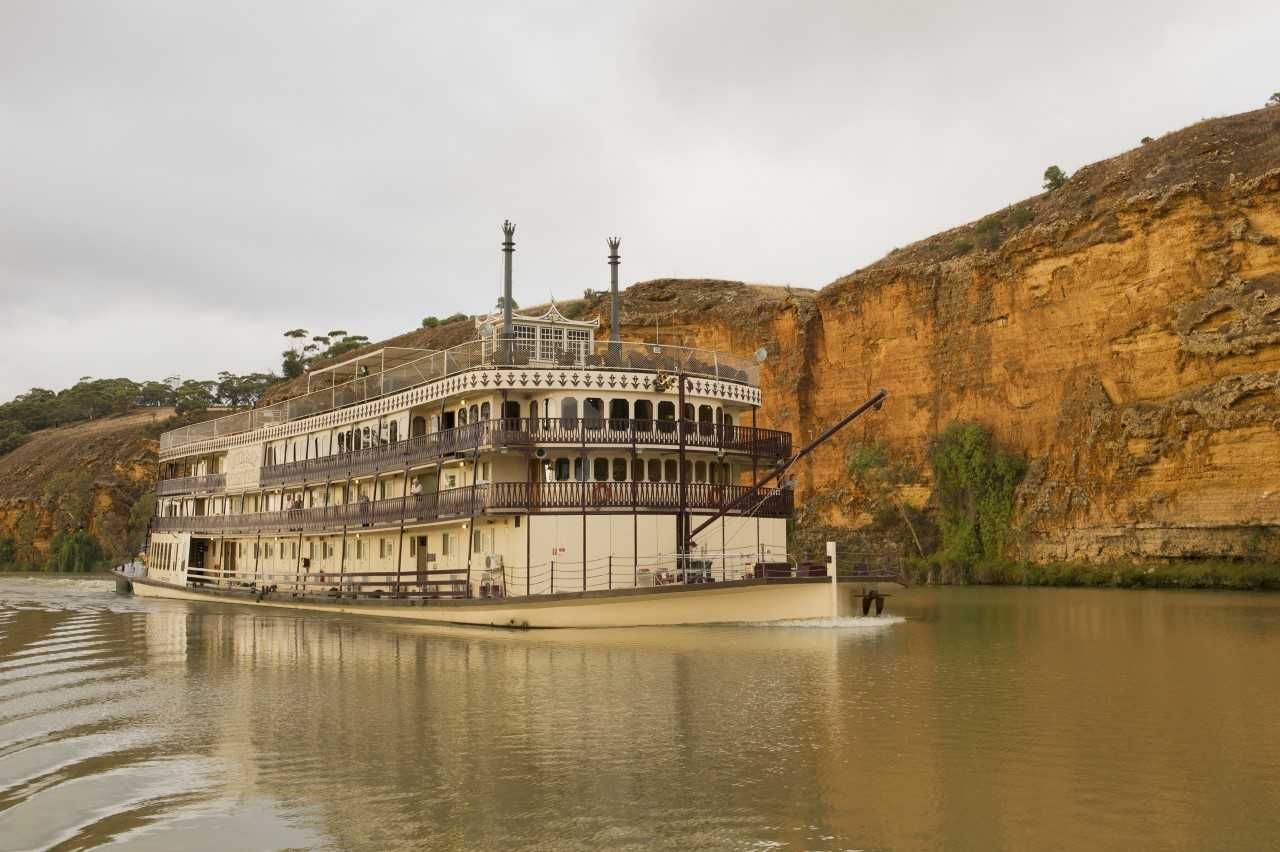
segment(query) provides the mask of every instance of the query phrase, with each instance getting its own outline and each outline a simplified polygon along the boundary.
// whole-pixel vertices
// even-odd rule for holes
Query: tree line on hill
[[[272,373],[252,373],[239,375],[224,371],[212,380],[181,379],[177,376],[140,382],[125,378],[102,378],[82,377],[74,386],[58,391],[35,387],[0,406],[0,456],[23,444],[32,431],[126,413],[137,408],[158,408],[173,407],[178,415],[192,415],[216,406],[239,408],[255,405],[268,387],[280,379]]]

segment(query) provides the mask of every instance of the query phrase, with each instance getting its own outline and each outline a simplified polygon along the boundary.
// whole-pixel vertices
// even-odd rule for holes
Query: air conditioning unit
[[[485,558],[485,568],[491,570],[500,570],[503,566],[503,556],[500,554],[487,554]]]

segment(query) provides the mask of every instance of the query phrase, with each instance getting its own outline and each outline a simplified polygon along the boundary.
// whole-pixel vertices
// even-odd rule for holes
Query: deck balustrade
[[[255,513],[155,518],[154,531],[231,532],[313,532],[388,525],[464,517],[490,512],[562,513],[580,511],[591,513],[671,513],[680,509],[680,483],[571,481],[542,483],[502,482],[448,489],[435,493],[301,509],[289,509]],[[686,505],[690,511],[715,511],[729,505],[749,491],[749,486],[700,483],[687,483]],[[729,513],[735,515],[757,515],[763,517],[789,517],[792,511],[792,492],[788,489],[763,489]]]
[[[192,476],[157,480],[156,491],[159,496],[164,496],[188,493],[220,491],[225,487],[226,476],[222,473]]]

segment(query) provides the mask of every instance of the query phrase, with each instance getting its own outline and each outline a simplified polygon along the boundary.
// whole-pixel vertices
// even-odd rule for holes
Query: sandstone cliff
[[[1280,557],[1280,108],[1202,122],[1076,172],[1065,186],[904,248],[815,292],[734,282],[659,280],[626,289],[622,309],[624,337],[678,342],[748,354],[765,345],[763,425],[790,429],[803,442],[882,386],[893,394],[883,413],[865,418],[811,458],[798,477],[803,501],[837,526],[859,524],[858,501],[849,490],[844,459],[849,445],[882,437],[921,477],[902,496],[921,506],[929,499],[927,444],[950,420],[978,421],[1031,463],[1016,504],[1014,554],[1035,560],[1221,556]],[[442,348],[471,338],[470,320],[407,333],[382,344]],[[608,316],[607,299],[598,296],[560,305],[567,314]],[[274,388],[267,401],[300,391],[295,381]]]

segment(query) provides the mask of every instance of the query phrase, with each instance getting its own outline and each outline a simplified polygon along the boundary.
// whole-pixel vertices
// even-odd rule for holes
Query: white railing
[[[759,386],[759,368],[752,360],[734,355],[684,347],[631,342],[616,343],[596,341],[593,346],[562,348],[551,358],[536,358],[520,347],[507,354],[485,341],[476,340],[373,374],[265,406],[165,432],[160,439],[161,452],[203,440],[239,434],[358,404],[469,370],[499,367],[551,369],[619,369],[637,371],[664,371]]]

